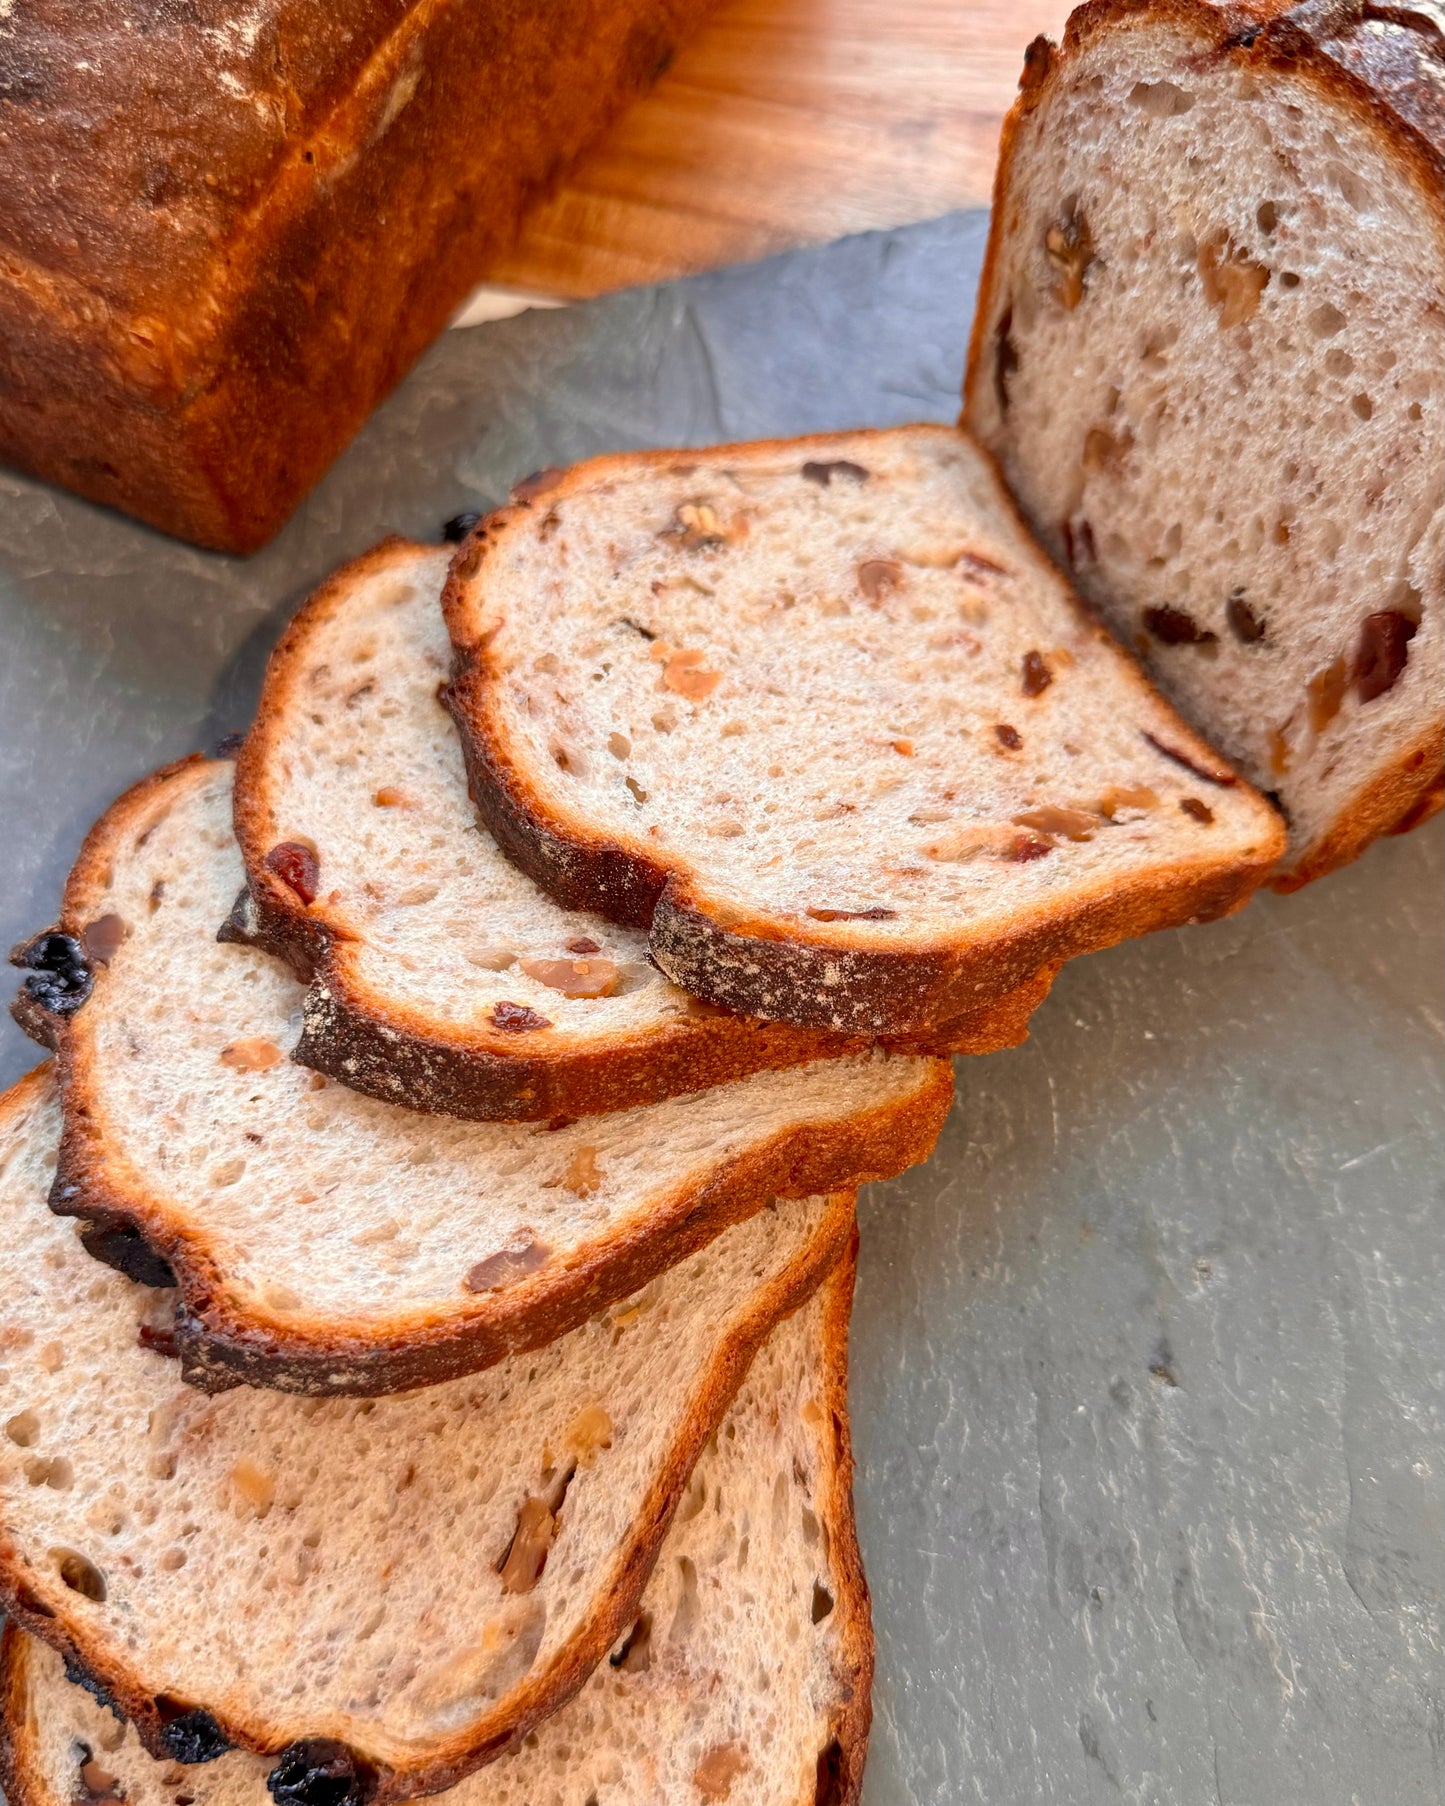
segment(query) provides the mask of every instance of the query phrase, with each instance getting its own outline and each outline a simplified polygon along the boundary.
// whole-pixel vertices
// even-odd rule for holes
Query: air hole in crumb
[[[1335,347],[1327,353],[1324,362],[1324,368],[1330,375],[1343,377],[1352,373],[1354,369],[1354,359],[1345,351]]]
[[[33,1447],[38,1438],[40,1429],[40,1419],[35,1411],[27,1409],[10,1418],[5,1425],[5,1433],[11,1442],[23,1448]]]
[[[1273,233],[1278,223],[1278,212],[1276,203],[1271,200],[1267,200],[1260,203],[1256,213],[1256,221],[1261,231],[1267,234]]]
[[[640,1615],[609,1660],[612,1667],[627,1672],[644,1672],[650,1667],[650,1649],[652,1626],[650,1614],[644,1612]]]
[[[1374,410],[1371,398],[1367,393],[1362,392],[1357,394],[1352,398],[1351,407],[1356,416],[1363,421],[1367,421],[1372,418]]]
[[[1280,273],[1279,281],[1280,285],[1285,290],[1292,290],[1300,286],[1301,278],[1296,272],[1287,270]]]
[[[834,1599],[831,1593],[822,1583],[815,1581],[813,1587],[811,1612],[812,1622],[816,1625],[828,1617],[834,1609]]]
[[[1319,337],[1333,337],[1347,325],[1347,316],[1330,303],[1324,303],[1312,311],[1308,317],[1311,330]]]
[[[1151,118],[1162,119],[1177,117],[1190,111],[1195,103],[1193,94],[1166,80],[1151,83],[1139,81],[1130,92],[1128,99]]]
[[[104,1602],[107,1595],[105,1582],[99,1570],[83,1555],[73,1550],[61,1548],[52,1551],[61,1580],[69,1589],[86,1598],[98,1603]]]

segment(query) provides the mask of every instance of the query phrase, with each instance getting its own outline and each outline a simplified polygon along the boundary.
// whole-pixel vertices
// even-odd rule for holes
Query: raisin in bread
[[[577,467],[480,526],[458,552],[444,601],[456,656],[452,695],[479,809],[504,849],[562,902],[648,928],[653,957],[679,984],[727,1008],[852,1033],[946,1035],[948,1024],[1070,956],[1146,930],[1228,912],[1248,895],[1282,848],[1278,818],[1155,695],[1029,540],[989,459],[952,427],[915,427],[784,442],[603,458]]]
[[[70,1223],[45,1208],[60,1122],[49,1073],[42,1068],[0,1104],[0,1602],[131,1718],[147,1751],[163,1759],[206,1761],[229,1743],[272,1758],[275,1781],[297,1786],[309,1768],[329,1766],[341,1791],[388,1801],[442,1788],[505,1752],[576,1690],[636,1617],[638,1598],[693,1466],[765,1337],[847,1251],[854,1221],[848,1194],[760,1212],[636,1295],[543,1350],[461,1380],[386,1400],[306,1400],[241,1387],[213,1399],[185,1385],[169,1354],[166,1298],[94,1263]]]
[[[555,906],[475,825],[454,726],[436,694],[450,658],[438,601],[450,554],[394,539],[337,573],[304,607],[272,656],[256,724],[237,763],[234,817],[249,886],[235,914],[235,933],[287,958],[309,983],[296,1059],[348,1085],[386,1100],[471,1118],[542,1119],[615,1110],[846,1050],[837,1037],[749,1019],[699,1005],[650,964],[644,934]],[[989,1051],[1021,1040],[1035,996],[1026,993],[986,1012],[971,1028],[966,1051]]]
[[[571,1702],[529,1734],[514,1753],[458,1783],[450,1798],[458,1806],[689,1806],[724,1798],[730,1806],[848,1806],[856,1800],[868,1735],[872,1630],[852,1519],[846,1402],[846,1341],[853,1264],[847,1259],[807,1304],[768,1336],[720,1428],[701,1454],[628,1631]],[[11,1626],[0,1649],[0,1772],[12,1806],[73,1806],[77,1800],[124,1800],[128,1806],[173,1806],[180,1790],[197,1806],[270,1806],[267,1759],[237,1750],[201,1768],[160,1761],[146,1753],[134,1730],[68,1677],[60,1654]]]
[[[84,994],[54,995],[51,970],[33,973],[29,1002],[58,1049],[66,1120],[52,1207],[89,1222],[93,1250],[136,1276],[180,1284],[177,1333],[190,1378],[216,1387],[237,1380],[311,1393],[387,1393],[472,1370],[567,1331],[777,1196],[804,1196],[898,1173],[930,1152],[952,1098],[952,1070],[946,1059],[868,1052],[755,1075],[693,1095],[572,1123],[505,1125],[438,1120],[358,1095],[290,1062],[305,993],[281,964],[248,947],[216,942],[215,928],[236,888],[241,864],[230,829],[232,766],[195,759],[157,774],[126,794],[94,828],[68,884],[62,926],[31,947],[91,949]]]
[[[1186,717],[1285,810],[1291,841],[1278,886],[1290,889],[1354,857],[1379,833],[1419,821],[1439,804],[1445,761],[1445,229],[1445,42],[1438,11],[1383,12],[1354,3],[1290,8],[1091,4],[1072,15],[1061,52],[1039,39],[1006,130],[966,391],[966,422],[992,449],[1038,533]]]

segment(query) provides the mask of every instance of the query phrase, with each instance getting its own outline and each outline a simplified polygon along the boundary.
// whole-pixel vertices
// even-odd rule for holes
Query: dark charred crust
[[[278,1806],[362,1806],[375,1790],[376,1770],[339,1740],[318,1738],[295,1742],[284,1751],[267,1778],[267,1788]]]
[[[230,915],[217,931],[218,943],[250,946],[283,962],[302,984],[310,982],[330,942],[323,927],[272,894],[280,885],[268,885],[264,873],[258,883],[242,886]]]
[[[119,1716],[123,1716],[117,1701],[101,1682],[73,1655],[62,1652],[65,1675],[68,1682],[82,1689],[106,1709]]]
[[[408,1027],[352,990],[338,960],[323,962],[306,1000],[302,1033],[291,1058],[363,1095],[428,1113],[479,1121],[538,1121],[611,1113],[746,1076],[860,1050],[862,1042],[731,1016],[684,1018],[657,1033],[570,1054],[495,1052],[483,1045],[446,1039]]]
[[[200,1765],[216,1760],[233,1747],[210,1712],[175,1700],[161,1693],[155,1699],[155,1710],[159,1728],[159,1739],[171,1759],[187,1765]]]
[[[92,1223],[81,1230],[79,1240],[91,1256],[137,1283],[156,1289],[169,1289],[177,1286],[174,1271],[134,1227],[111,1224]],[[56,1214],[73,1214],[62,1207],[56,1209]]]
[[[949,1025],[1041,984],[1040,999],[1062,960],[1111,945],[1128,936],[1225,914],[1245,903],[1267,870],[1267,862],[1241,863],[1186,877],[1167,870],[1125,893],[1108,891],[1080,901],[1065,915],[1038,922],[1004,940],[922,953],[734,933],[671,885],[662,898],[651,929],[654,958],[684,988],[724,1007],[759,1014],[782,1011],[801,1025],[874,1036],[915,1037],[918,1043],[940,1045]]]
[[[45,930],[11,949],[9,963],[26,971],[20,993],[26,1008],[42,1011],[54,1019],[72,1016],[89,999],[94,983],[94,961],[88,956],[82,938],[58,926]]]

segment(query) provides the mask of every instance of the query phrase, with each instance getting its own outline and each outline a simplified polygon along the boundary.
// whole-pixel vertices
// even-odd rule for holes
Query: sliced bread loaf
[[[271,659],[257,720],[237,764],[234,819],[248,882],[231,931],[287,958],[309,985],[295,1059],[371,1096],[470,1118],[543,1119],[611,1111],[699,1089],[755,1072],[849,1051],[838,1037],[737,1016],[701,1005],[666,979],[648,959],[645,934],[559,907],[506,859],[474,818],[454,726],[437,696],[450,653],[439,603],[449,552],[393,539],[335,575],[302,609]],[[1042,986],[1005,999],[962,1027],[957,1051],[984,1052],[1021,1040]]]
[[[1445,792],[1445,14],[1427,7],[1217,5],[1181,0],[1131,6],[1100,0],[1073,13],[1060,51],[1041,38],[1031,49],[1019,99],[1005,129],[985,277],[975,317],[965,421],[993,449],[1035,530],[1184,714],[1287,814],[1291,845],[1276,883],[1288,890],[1354,857],[1378,834],[1425,819]]]
[[[462,1380],[386,1400],[304,1400],[241,1387],[213,1399],[185,1385],[168,1349],[167,1298],[90,1260],[71,1225],[45,1208],[60,1119],[45,1068],[0,1102],[0,1602],[134,1723],[143,1746],[158,1759],[205,1762],[233,1744],[270,1757],[277,1799],[319,1806],[432,1792],[505,1753],[570,1696],[634,1621],[640,1594],[693,1466],[765,1337],[845,1253],[853,1231],[847,1194],[759,1212],[638,1294],[545,1349]]]
[[[455,654],[452,698],[480,811],[504,849],[561,901],[649,929],[653,958],[688,990],[732,1009],[850,1033],[946,1035],[948,1024],[1070,956],[1151,929],[1224,913],[1243,901],[1283,848],[1276,815],[1187,729],[1084,610],[1023,529],[990,460],[954,428],[914,427],[788,442],[603,458],[577,467],[479,526],[456,557],[444,602]]]
[[[735,1806],[846,1806],[857,1800],[868,1730],[873,1638],[852,1519],[846,1402],[846,1338],[853,1263],[847,1258],[807,1304],[772,1331],[717,1432],[701,1454],[631,1624],[573,1701],[530,1733],[515,1752],[460,1782],[449,1798],[458,1806],[697,1806],[720,1799]],[[237,1750],[199,1769],[159,1760],[146,1753],[135,1731],[68,1677],[60,1654],[11,1626],[0,1651],[0,1773],[11,1806],[76,1806],[77,1801],[124,1801],[127,1806],[175,1806],[180,1793],[194,1806],[268,1806],[268,1759]]]
[[[241,874],[230,826],[232,766],[198,759],[160,773],[123,797],[92,831],[67,887],[61,930],[32,947],[73,949],[83,988],[58,997],[52,968],[34,972],[27,1002],[58,1048],[66,1122],[52,1206],[89,1222],[93,1250],[139,1277],[179,1283],[177,1334],[189,1377],[217,1387],[237,1380],[318,1394],[391,1392],[472,1370],[569,1330],[779,1195],[804,1196],[898,1173],[930,1152],[952,1097],[952,1067],[943,1059],[867,1053],[752,1076],[698,1094],[572,1123],[501,1125],[435,1119],[355,1094],[286,1059],[300,1027],[304,991],[277,960],[214,937]]]

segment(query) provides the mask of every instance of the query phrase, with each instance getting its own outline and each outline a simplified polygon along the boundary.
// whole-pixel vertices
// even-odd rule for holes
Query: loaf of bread
[[[25,0],[0,12],[0,458],[203,545],[243,552],[263,543],[449,316],[495,249],[511,237],[524,204],[657,72],[706,0],[249,0],[162,4],[157,0]]]
[[[94,1264],[70,1224],[45,1208],[59,1122],[50,1077],[42,1068],[0,1100],[0,1607],[62,1654],[134,1723],[143,1746],[161,1760],[208,1761],[232,1744],[272,1759],[281,1799],[385,1804],[442,1788],[502,1755],[575,1691],[636,1619],[639,1597],[694,1466],[766,1337],[846,1255],[855,1230],[851,1196],[803,1201],[753,1216],[614,1310],[600,1311],[571,1335],[482,1375],[378,1401],[296,1399],[243,1387],[216,1399],[185,1385],[169,1350],[166,1298]],[[300,1785],[318,1767],[332,1768],[333,1789]]]
[[[529,1735],[515,1753],[460,1781],[447,1806],[703,1806],[851,1806],[858,1796],[869,1720],[873,1637],[852,1516],[845,1352],[854,1263],[847,1257],[811,1300],[770,1334],[723,1422],[700,1456],[632,1623],[577,1696]],[[204,1765],[182,1765],[148,1756],[135,1730],[69,1678],[59,1653],[10,1626],[0,1647],[0,1777],[11,1806],[75,1806],[78,1801],[175,1806],[180,1792],[195,1806],[270,1806],[267,1758],[237,1750]]]
[[[1440,7],[1333,4],[1216,6],[1195,0],[1128,6],[1097,0],[1074,13],[1060,49],[1036,43],[1005,136],[967,381],[966,422],[994,451],[1035,530],[1187,719],[1285,812],[1291,843],[1274,882],[1290,889],[1355,857],[1377,834],[1414,825],[1439,806],[1445,781],[1445,39]]]
[[[91,1250],[139,1278],[178,1282],[184,1304],[175,1332],[190,1378],[219,1388],[237,1381],[311,1393],[383,1393],[481,1369],[507,1353],[549,1342],[772,1201],[893,1176],[930,1153],[953,1096],[952,1068],[943,1058],[863,1052],[770,1072],[608,1116],[521,1125],[443,1121],[354,1094],[287,1060],[305,993],[280,963],[248,947],[217,943],[215,928],[242,875],[232,834],[230,762],[188,760],[126,792],[94,828],[67,886],[61,941],[91,951],[88,995],[56,996],[53,971],[36,972],[27,999],[47,1021],[62,1073],[66,1126],[52,1206],[89,1222]]]
[[[949,1039],[950,1027],[1069,958],[1133,935],[1225,913],[1243,903],[1283,849],[1278,816],[1175,716],[1079,602],[1024,529],[990,458],[956,428],[928,425],[689,451],[622,454],[579,465],[484,521],[457,554],[444,600],[455,656],[451,697],[479,811],[503,848],[557,899],[648,930],[653,959],[677,984],[730,1010],[855,1034]]]

